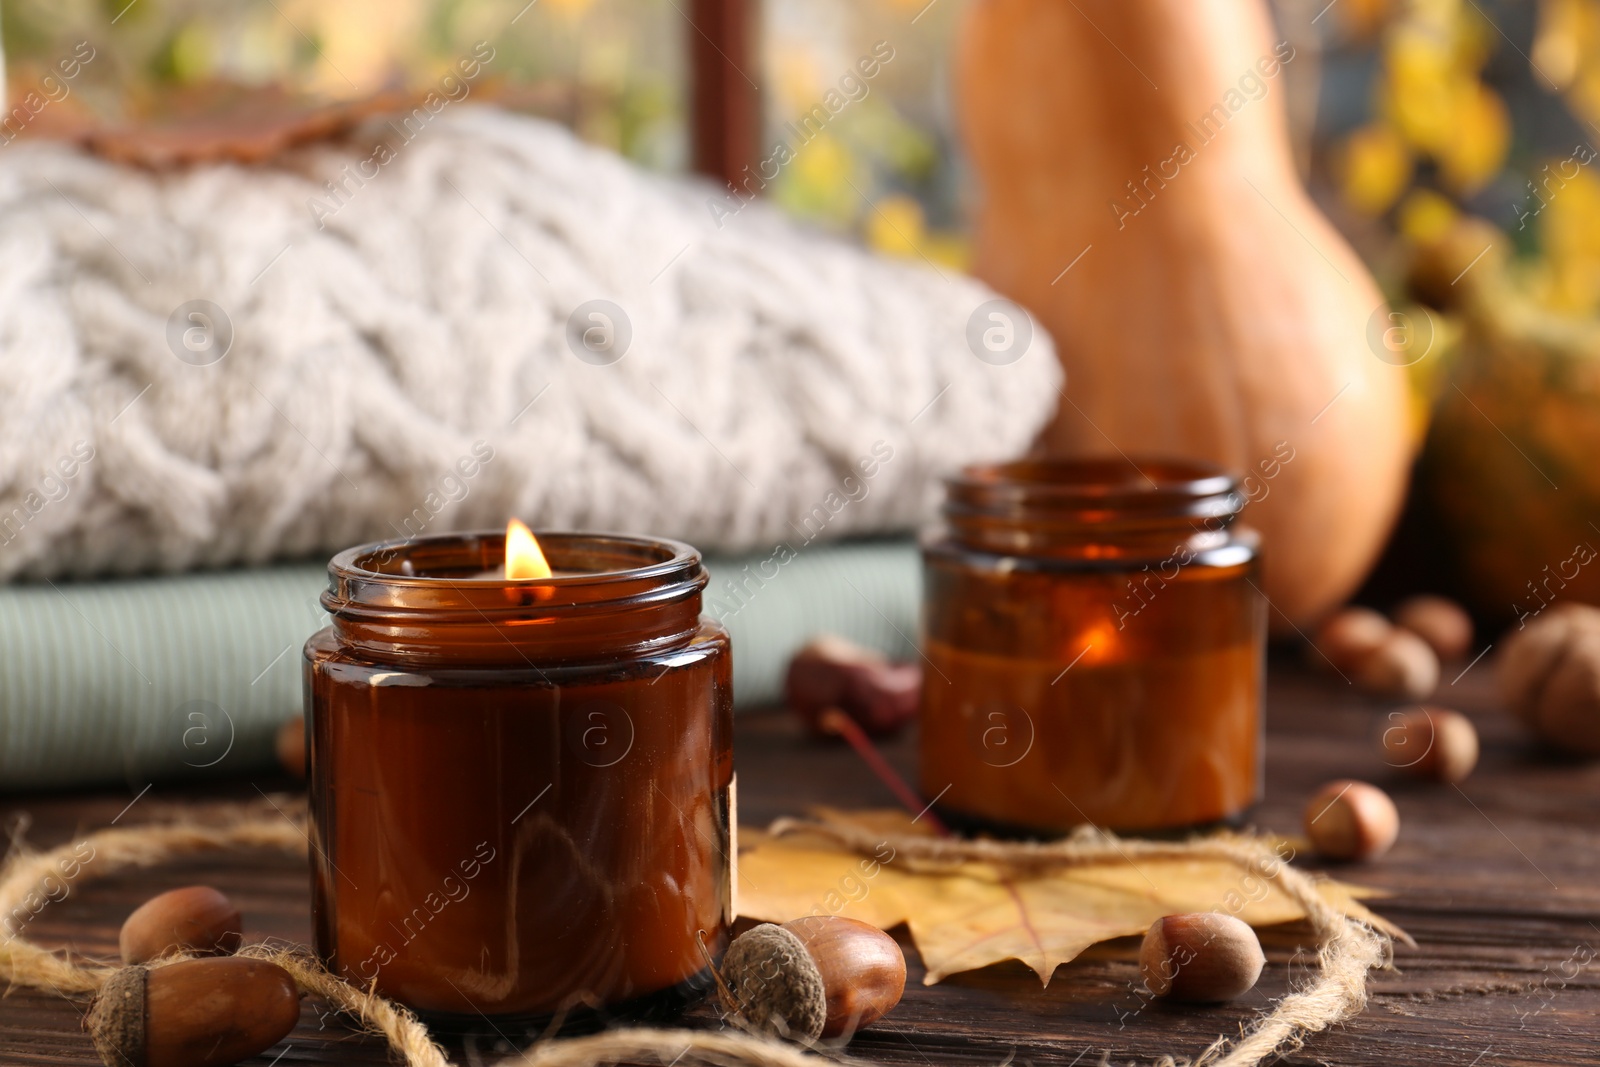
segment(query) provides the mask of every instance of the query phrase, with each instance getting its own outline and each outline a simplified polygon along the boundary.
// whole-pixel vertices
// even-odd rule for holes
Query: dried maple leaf
[[[1304,918],[1302,908],[1270,878],[1220,858],[1144,858],[1066,865],[1020,865],[983,862],[913,862],[898,853],[893,840],[933,834],[899,812],[842,812],[821,808],[813,814],[819,822],[880,834],[883,844],[870,854],[847,849],[832,837],[806,829],[777,835],[742,828],[738,878],[739,915],[777,923],[810,914],[841,914],[887,929],[905,922],[926,966],[925,984],[934,984],[948,975],[1015,958],[1032,968],[1046,985],[1056,968],[1099,941],[1143,933],[1154,920],[1172,913],[1217,910],[1235,915],[1256,927]],[[1319,886],[1324,899],[1343,913],[1407,941],[1405,933],[1367,910],[1358,899],[1375,895],[1374,891],[1329,880]]]
[[[421,100],[421,94],[395,90],[348,102],[322,102],[302,97],[276,86],[246,87],[223,82],[162,92],[147,100],[137,113],[118,124],[95,126],[79,131],[76,138],[90,150],[113,161],[156,170],[223,161],[258,165],[299,144],[340,137],[371,116],[407,111]]]

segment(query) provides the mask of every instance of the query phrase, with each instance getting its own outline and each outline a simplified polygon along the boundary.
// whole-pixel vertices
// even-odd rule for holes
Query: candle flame
[[[505,548],[505,578],[514,580],[547,578],[552,576],[552,572],[536,539],[529,528],[519,520],[512,518],[507,525]]]

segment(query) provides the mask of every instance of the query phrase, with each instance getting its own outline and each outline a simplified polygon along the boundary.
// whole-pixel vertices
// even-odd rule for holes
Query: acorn
[[[1450,599],[1433,595],[1417,595],[1402,601],[1394,610],[1394,620],[1397,625],[1419,636],[1430,646],[1441,661],[1454,662],[1465,658],[1471,648],[1474,632],[1471,617],[1461,605]]]
[[[221,955],[235,953],[242,940],[241,912],[226,895],[209,886],[190,886],[163,893],[147,901],[130,914],[121,927],[118,944],[124,964],[141,964],[175,952],[197,955]]]
[[[1391,724],[1382,735],[1381,742],[1387,763],[1416,776],[1454,784],[1464,780],[1475,767],[1479,754],[1478,734],[1470,720],[1458,712],[1440,707],[1417,707],[1390,714]]]
[[[283,1039],[299,1023],[300,1011],[299,993],[289,972],[273,963],[257,959],[228,957],[185,960],[159,967],[129,966],[113,972],[92,1003],[83,1023],[107,1067],[220,1067],[257,1055]]]
[[[1372,785],[1354,780],[1338,780],[1323,786],[1309,801],[1304,813],[1305,830],[1317,852],[1332,860],[1362,860],[1376,857],[1387,851],[1397,838],[1399,827],[1398,810],[1386,793]]]
[[[1234,916],[1212,911],[1170,915],[1157,920],[1147,931],[1140,952],[1140,970],[1147,986],[1154,995],[1187,1002],[1223,1002],[1237,997],[1255,986],[1266,960],[1257,935],[1248,924]]]
[[[823,721],[824,712],[836,707],[856,722],[869,736],[886,737],[897,733],[918,713],[922,675],[918,664],[893,664],[878,652],[834,635],[824,634],[811,641],[792,657],[786,674],[784,689],[786,704],[801,717],[816,737],[831,736]]]
[[[779,925],[761,924],[739,936],[727,949],[721,968],[723,1006],[757,1031],[783,1037],[816,1040],[851,1034],[882,1018],[898,1004],[903,994],[906,970],[904,957],[897,943],[883,931],[867,923],[838,916],[808,916]]]

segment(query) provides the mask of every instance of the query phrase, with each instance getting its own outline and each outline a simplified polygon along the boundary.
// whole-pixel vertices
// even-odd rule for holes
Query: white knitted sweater
[[[117,166],[58,145],[19,143],[0,152],[0,578],[189,568],[322,555],[362,540],[502,524],[513,513],[537,526],[650,531],[725,550],[915,526],[926,514],[934,476],[966,461],[1020,452],[1055,407],[1059,372],[1047,337],[1036,332],[1025,357],[1000,367],[977,359],[968,343],[969,317],[994,294],[950,270],[883,260],[752,205],[717,227],[707,186],[650,175],[548,123],[464,105],[446,113],[364,179],[371,139],[304,150],[267,169],[222,165],[158,174]],[[599,298],[621,307],[633,336],[621,358],[607,366],[575,356],[567,322],[579,305]]]

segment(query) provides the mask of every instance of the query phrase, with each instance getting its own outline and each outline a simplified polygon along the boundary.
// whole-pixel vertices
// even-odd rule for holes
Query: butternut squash
[[[1068,376],[1062,404],[1038,444],[1048,454],[1177,455],[1218,461],[1246,476],[1246,520],[1264,533],[1264,585],[1278,624],[1310,622],[1350,595],[1374,561],[1399,510],[1412,451],[1404,367],[1375,353],[1386,322],[1383,299],[1366,268],[1309,199],[1294,169],[1285,113],[1284,70],[1295,50],[1275,36],[1261,0],[976,0],[967,13],[957,63],[961,123],[978,179],[977,273],[1030,311],[1053,335]]]

